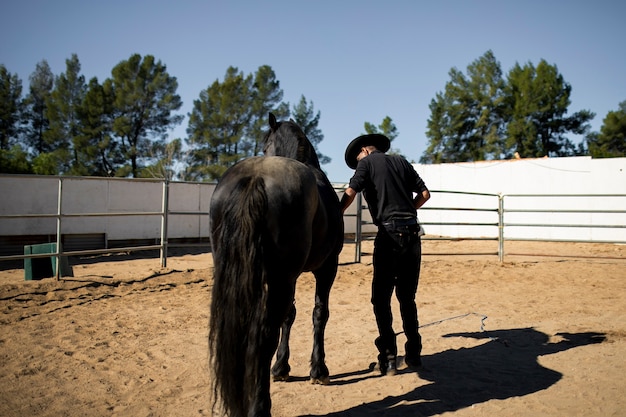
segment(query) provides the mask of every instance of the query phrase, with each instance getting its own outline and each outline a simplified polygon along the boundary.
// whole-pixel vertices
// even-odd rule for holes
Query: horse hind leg
[[[273,353],[278,343],[278,333],[270,331],[269,336],[260,344],[260,351],[255,350],[255,354],[258,354],[259,360],[259,377],[253,389],[253,399],[247,412],[247,417],[271,417],[270,377],[270,364]]]
[[[267,307],[266,311],[267,319],[260,330],[260,342],[257,349],[250,350],[248,358],[256,356],[259,361],[259,369],[258,378],[254,387],[253,396],[254,399],[251,406],[248,410],[248,417],[270,417],[271,404],[270,389],[270,380],[272,376],[272,371],[270,367],[272,359],[280,343],[280,329],[282,324],[292,316],[290,327],[295,318],[295,306],[293,306],[293,290],[284,293],[283,289],[278,291],[271,285],[268,290]]]
[[[290,332],[296,316],[296,311],[295,304],[292,303],[284,320],[281,327],[281,334],[280,341],[276,355],[276,361],[271,370],[273,381],[287,381],[289,378],[289,374],[291,369],[289,363],[290,354],[289,345]]]

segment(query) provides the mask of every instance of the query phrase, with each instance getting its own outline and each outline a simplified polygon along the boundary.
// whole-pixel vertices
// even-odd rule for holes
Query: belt
[[[390,227],[392,228],[404,226],[417,225],[417,219],[415,218],[407,218],[403,219],[392,219],[381,224],[385,227]]]

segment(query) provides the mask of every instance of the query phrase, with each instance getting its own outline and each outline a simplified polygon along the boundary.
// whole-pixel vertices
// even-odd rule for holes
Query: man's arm
[[[421,193],[417,193],[416,197],[413,199],[413,203],[416,210],[423,206],[430,198],[430,193],[428,189],[424,189]]]
[[[341,202],[341,206],[342,214],[343,214],[353,201],[357,194],[358,193],[351,188],[349,186],[345,191],[343,196],[342,197]]]

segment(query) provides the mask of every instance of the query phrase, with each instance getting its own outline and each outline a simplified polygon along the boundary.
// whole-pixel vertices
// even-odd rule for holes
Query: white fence
[[[417,171],[431,190],[453,190],[458,193],[434,193],[431,199],[419,212],[420,221],[431,224],[427,227],[427,233],[437,236],[462,237],[494,236],[495,226],[479,226],[451,225],[447,223],[481,222],[493,224],[497,222],[497,214],[493,212],[476,213],[471,211],[435,210],[430,208],[497,208],[498,195],[504,197],[506,237],[512,239],[599,241],[626,241],[625,230],[620,227],[560,227],[556,225],[577,225],[618,226],[626,223],[623,211],[626,207],[626,158],[594,159],[587,157],[566,158],[548,158],[427,165],[414,165]],[[544,226],[520,226],[523,224]]]
[[[81,177],[28,176],[0,175],[0,190],[3,200],[0,204],[0,236],[41,235],[57,235],[58,214],[63,213],[62,233],[67,235],[104,234],[107,242],[148,240],[160,238],[162,222],[161,214],[164,202],[164,180]],[[168,198],[167,203],[171,214],[168,218],[168,237],[173,238],[199,238],[208,236],[208,216],[188,216],[173,213],[192,212],[208,212],[209,203],[215,184],[203,183],[173,183],[167,183]]]
[[[420,208],[420,222],[426,233],[422,240],[487,240],[498,241],[492,252],[480,253],[484,255],[498,255],[501,262],[505,256],[504,241],[520,240],[611,243],[626,244],[626,194],[561,195],[517,194],[508,195],[437,190],[431,190],[431,198],[428,205]],[[351,215],[356,226],[355,247],[355,262],[361,262],[361,241],[374,238],[375,229],[371,221],[371,217],[364,220],[362,201],[359,194],[357,201],[357,212]],[[624,203],[619,210],[603,208],[609,206],[614,206],[616,201]],[[433,234],[432,230],[437,230],[439,234]],[[476,253],[469,252],[464,254],[471,255]]]
[[[498,240],[501,260],[503,255],[502,246],[505,240],[543,240],[626,243],[626,158],[599,160],[584,157],[549,159],[487,162],[463,164],[415,165],[431,190],[433,197],[419,212],[419,217],[427,232],[425,239],[466,238]],[[208,218],[209,203],[215,184],[172,182],[160,180],[72,177],[0,175],[0,251],[13,244],[58,242],[66,244],[64,255],[110,252],[111,247],[120,250],[161,249],[161,263],[165,265],[168,246],[198,243],[208,246],[209,227]],[[368,211],[360,204],[353,204],[345,216],[346,233],[359,237],[375,231]],[[102,236],[102,248],[87,250],[67,250],[67,243],[73,237],[95,236]],[[13,254],[0,259],[20,259],[30,256]],[[343,186],[337,185],[337,193],[342,194]]]

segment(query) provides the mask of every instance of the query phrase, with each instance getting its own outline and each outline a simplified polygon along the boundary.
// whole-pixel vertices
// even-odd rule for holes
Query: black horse
[[[310,375],[312,383],[329,383],[329,371],[325,364],[324,333],[329,315],[329,293],[337,272],[339,254],[343,245],[343,221],[338,198],[329,181],[321,170],[315,150],[301,129],[292,121],[279,122],[271,112],[269,118],[270,129],[264,140],[264,156],[247,158],[226,171],[215,190],[210,203],[210,228],[214,265],[214,281],[210,314],[209,344],[214,384],[214,403],[221,403],[227,416],[270,416],[270,366],[277,347],[276,362],[271,370],[274,380],[287,380],[290,371],[288,338],[296,313],[294,302],[296,280],[303,271],[312,271],[316,279],[315,307],[313,312],[314,336]]]

